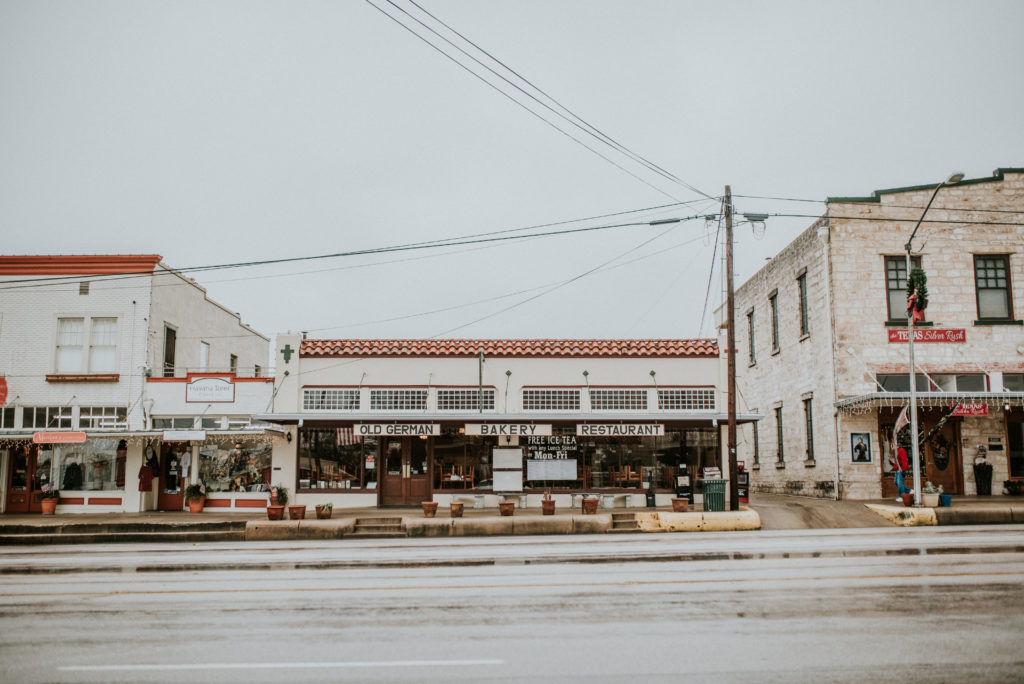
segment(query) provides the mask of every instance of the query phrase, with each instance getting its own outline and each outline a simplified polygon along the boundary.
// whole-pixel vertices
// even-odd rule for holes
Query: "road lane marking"
[[[965,578],[1008,577],[1024,578],[1020,571],[977,573],[967,572],[866,575],[781,577],[723,578],[664,580],[628,580],[605,582],[566,582],[460,585],[411,585],[368,587],[318,587],[225,589],[131,590],[117,590],[101,592],[56,592],[0,593],[0,597],[9,599],[43,597],[47,598],[70,597],[152,596],[165,595],[220,595],[231,594],[292,593],[434,591],[512,589],[626,587],[750,583],[763,584],[773,582],[823,582],[873,580],[934,579]]]
[[[433,660],[365,661],[305,662],[247,663],[136,664],[120,665],[80,665],[58,666],[57,671],[89,671],[93,672],[154,671],[217,670],[264,669],[357,668],[414,667],[439,667],[462,666],[497,665],[505,664],[503,659],[469,659],[465,660]]]

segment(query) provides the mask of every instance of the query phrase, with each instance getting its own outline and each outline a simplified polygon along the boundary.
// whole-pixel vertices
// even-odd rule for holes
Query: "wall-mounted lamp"
[[[288,443],[291,443],[293,438],[291,433],[290,431],[285,433],[285,438]]]

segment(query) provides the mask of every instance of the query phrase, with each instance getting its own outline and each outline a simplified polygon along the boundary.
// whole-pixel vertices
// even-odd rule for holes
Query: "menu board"
[[[527,460],[527,480],[577,480],[577,459],[560,459],[558,460]]]
[[[527,458],[533,460],[561,460],[578,458],[578,450],[577,437],[573,435],[566,435],[562,436],[531,436],[526,438]]]

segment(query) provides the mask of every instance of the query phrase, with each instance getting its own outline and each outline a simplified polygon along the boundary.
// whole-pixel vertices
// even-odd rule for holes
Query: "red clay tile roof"
[[[0,256],[0,275],[26,275],[31,276],[54,275],[99,275],[152,272],[161,260],[161,255],[25,255],[21,256]]]
[[[406,356],[411,357],[475,357],[481,352],[487,357],[599,357],[622,358],[636,357],[699,358],[716,358],[718,354],[717,341],[712,339],[610,340],[545,340],[523,339],[489,340],[435,340],[431,339],[415,340],[334,340],[306,339],[301,342],[300,356],[329,358]]]

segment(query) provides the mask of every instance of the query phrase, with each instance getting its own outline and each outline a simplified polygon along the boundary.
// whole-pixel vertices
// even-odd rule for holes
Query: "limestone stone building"
[[[932,184],[876,191],[869,197],[829,197],[824,214],[736,291],[738,410],[760,414],[764,419],[739,428],[738,458],[749,464],[752,490],[852,499],[896,496],[889,460],[893,425],[909,398],[905,245],[937,185]],[[989,176],[942,186],[912,242],[914,265],[925,269],[930,300],[925,319],[915,330],[919,429],[930,437],[921,450],[922,478],[943,486],[945,492],[971,494],[977,492],[973,466],[980,453],[993,466],[992,495],[1001,495],[1004,481],[1024,478],[1024,168],[1004,168]]]

